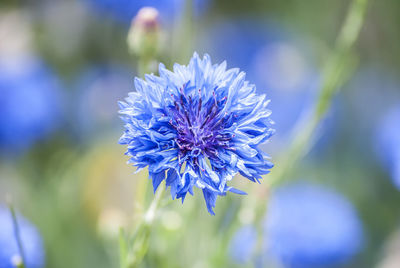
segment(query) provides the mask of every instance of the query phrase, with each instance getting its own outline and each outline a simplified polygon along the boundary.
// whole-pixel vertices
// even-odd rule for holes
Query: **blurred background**
[[[247,0],[195,0],[191,2],[180,0],[0,0],[0,267],[11,268],[18,250],[5,200],[10,195],[19,216],[27,268],[46,267],[118,267],[118,231],[121,226],[131,231],[153,197],[146,170],[134,175],[135,169],[126,164],[125,148],[117,143],[123,131],[123,122],[119,119],[117,102],[134,90],[133,79],[142,72],[138,69],[138,58],[128,52],[127,37],[132,20],[142,6],[152,6],[158,9],[160,41],[157,58],[169,67],[175,62],[186,64],[194,51],[210,54],[215,64],[226,60],[229,68],[238,67],[247,72],[247,78],[272,100],[270,106],[277,133],[265,148],[277,165],[286,159],[284,155],[275,161],[292,138],[290,134],[297,122],[315,101],[320,85],[324,63],[334,47],[335,39],[346,15],[351,1],[311,0],[307,1]],[[150,234],[149,250],[142,263],[143,267],[368,267],[391,268],[400,267],[400,54],[398,50],[400,39],[400,2],[395,0],[379,1],[370,1],[362,30],[354,51],[358,61],[358,67],[333,100],[332,107],[317,130],[312,149],[296,168],[294,175],[276,189],[258,191],[259,186],[239,177],[232,183],[248,192],[248,196],[227,195],[217,201],[216,216],[208,216],[200,191],[183,203],[173,201],[160,211]],[[253,206],[257,206],[266,201],[265,216],[255,224]]]

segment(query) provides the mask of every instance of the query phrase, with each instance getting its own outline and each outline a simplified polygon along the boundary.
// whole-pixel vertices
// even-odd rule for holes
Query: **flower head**
[[[318,186],[307,184],[296,184],[279,189],[272,196],[269,202],[265,226],[266,239],[264,241],[268,256],[280,262],[286,267],[296,268],[301,267],[329,267],[342,264],[350,259],[361,249],[363,238],[362,225],[352,205],[341,195]]]
[[[183,202],[187,193],[193,194],[193,186],[202,189],[208,210],[212,215],[218,195],[225,195],[227,191],[243,194],[244,193],[227,185],[237,172],[254,182],[259,180],[263,174],[267,174],[273,165],[266,154],[257,147],[268,140],[274,132],[271,128],[273,123],[269,117],[271,113],[267,108],[268,102],[265,95],[256,95],[255,86],[245,80],[245,73],[235,69],[226,69],[226,62],[213,66],[208,54],[202,59],[195,53],[187,67],[175,63],[173,72],[169,71],[161,63],[159,69],[160,76],[146,75],[145,80],[135,79],[136,92],[131,92],[125,102],[119,102],[126,130],[119,143],[128,145],[129,162],[141,169],[147,166],[153,182],[154,192],[164,179],[170,189],[172,198],[181,198]]]

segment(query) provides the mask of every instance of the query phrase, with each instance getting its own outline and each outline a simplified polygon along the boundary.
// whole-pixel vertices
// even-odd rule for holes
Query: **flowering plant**
[[[229,191],[240,194],[245,193],[226,184],[237,172],[254,182],[259,181],[273,166],[267,154],[260,150],[259,145],[266,142],[274,132],[272,128],[273,122],[270,118],[271,112],[266,108],[269,102],[264,95],[257,95],[255,86],[245,80],[245,73],[235,69],[226,69],[226,63],[213,65],[208,54],[202,59],[195,53],[187,67],[175,63],[173,72],[169,71],[161,63],[159,70],[160,76],[146,75],[146,80],[135,79],[136,92],[131,92],[125,102],[120,102],[121,113],[125,124],[125,132],[119,142],[128,146],[127,154],[130,158],[129,162],[141,169],[148,167],[155,192],[164,179],[170,190],[172,198],[185,199],[187,193],[193,194],[193,186],[202,189],[208,210],[212,215],[218,195],[224,195]]]

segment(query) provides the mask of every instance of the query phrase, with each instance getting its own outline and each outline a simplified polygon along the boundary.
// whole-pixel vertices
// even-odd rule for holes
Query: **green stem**
[[[257,200],[258,206],[249,206],[248,204],[255,204],[250,199],[246,206],[244,203],[243,210],[249,210],[253,211],[252,215],[255,215],[251,222],[255,223],[260,234],[262,234],[263,230],[261,222],[266,212],[268,195],[268,189],[292,178],[292,172],[300,160],[307,152],[312,145],[313,138],[317,128],[329,109],[333,98],[340,88],[343,83],[349,78],[351,73],[355,70],[356,60],[352,53],[352,49],[359,35],[365,15],[367,4],[367,0],[354,0],[351,5],[346,18],[337,38],[334,49],[327,61],[324,70],[322,80],[321,89],[316,103],[308,117],[300,121],[294,129],[291,142],[288,148],[282,155],[272,173],[265,178],[267,186],[260,190],[265,192],[257,197],[263,196]],[[259,235],[261,240],[264,235]]]
[[[150,225],[152,224],[155,218],[156,212],[160,205],[162,198],[164,195],[166,188],[165,184],[163,183],[161,183],[157,192],[156,193],[154,198],[152,202],[149,207],[149,208],[145,214],[144,221],[145,224]]]
[[[144,78],[145,74],[147,74],[151,72],[150,67],[153,59],[142,56],[141,55],[138,59],[138,73],[141,78]]]
[[[139,222],[135,231],[130,241],[127,243],[123,233],[121,230],[120,237],[120,268],[131,268],[138,267],[142,261],[148,249],[150,234],[157,212],[160,207],[163,195],[166,191],[166,187],[164,183],[161,183],[149,207]]]
[[[20,235],[19,226],[15,210],[10,200],[8,200],[8,206],[12,216],[13,225],[14,229],[14,234],[17,244],[18,247],[20,260],[19,259],[15,265],[19,268],[24,268],[25,266],[25,257],[23,245],[22,240]]]
[[[365,14],[367,5],[367,0],[354,0],[350,8],[347,16],[336,41],[335,49],[328,59],[324,69],[322,84],[319,96],[310,116],[299,122],[294,130],[293,137],[293,141],[288,149],[283,155],[287,158],[281,161],[274,175],[267,179],[270,186],[273,186],[289,178],[292,171],[299,161],[308,151],[312,144],[314,133],[330,107],[333,98],[345,81],[349,78],[351,73],[355,70],[356,64],[356,59],[352,54],[352,49],[359,35]]]
[[[126,236],[124,231],[123,228],[120,228],[119,233],[119,254],[120,268],[127,268],[128,266],[127,262],[128,248]]]

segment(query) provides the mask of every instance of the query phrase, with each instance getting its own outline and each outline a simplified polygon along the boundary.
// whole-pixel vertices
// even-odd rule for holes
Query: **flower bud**
[[[153,59],[157,54],[159,50],[160,39],[160,35],[159,14],[158,10],[152,7],[142,7],[139,11],[133,20],[128,36],[128,45],[131,53],[135,55],[144,59],[149,60]]]

